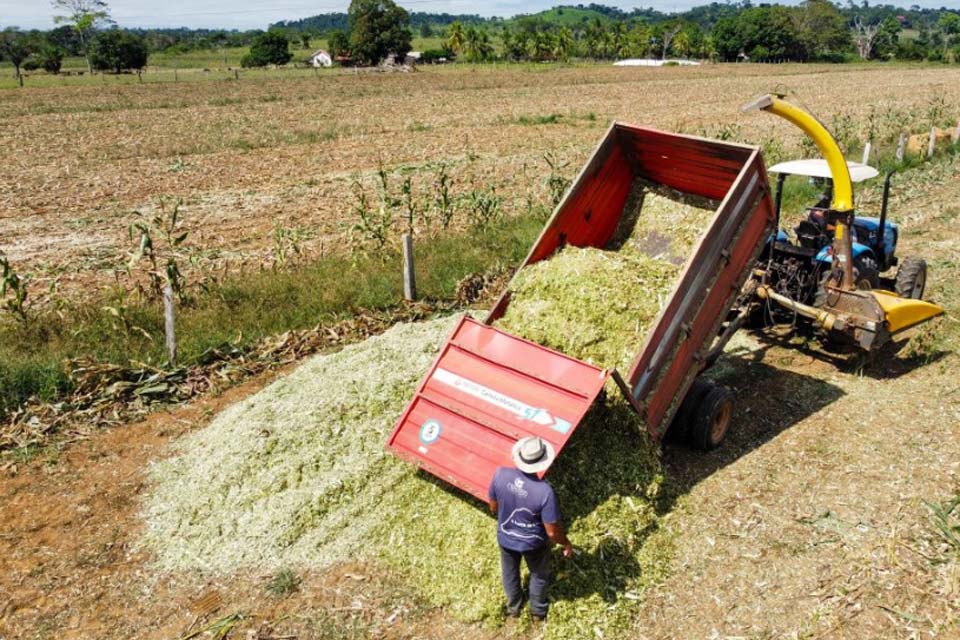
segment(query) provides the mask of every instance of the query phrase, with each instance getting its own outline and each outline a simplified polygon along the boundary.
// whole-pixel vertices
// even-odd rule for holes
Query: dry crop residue
[[[236,82],[220,81],[112,86],[102,84],[9,91],[0,108],[6,127],[0,130],[5,180],[0,181],[0,246],[21,271],[36,274],[38,293],[57,277],[62,293],[88,295],[91,289],[107,289],[126,262],[132,210],[148,211],[161,195],[183,199],[183,221],[191,230],[192,266],[205,272],[270,261],[274,225],[311,231],[303,250],[312,255],[337,244],[352,197],[352,176],[371,177],[381,159],[387,169],[412,172],[417,193],[425,196],[432,163],[448,162],[458,194],[493,184],[510,212],[522,212],[533,189],[539,202],[546,202],[544,151],[553,151],[559,162],[580,167],[611,119],[770,145],[786,155],[799,155],[802,134],[786,122],[739,113],[740,104],[776,86],[787,87],[835,129],[834,116],[846,114],[845,126],[862,139],[869,125],[883,137],[902,128],[924,131],[930,100],[941,96],[948,104],[960,103],[960,70],[946,66],[888,69],[850,65],[714,65],[697,68],[625,69],[599,65],[550,69],[448,68],[388,76],[305,75],[272,80],[269,73]],[[530,124],[530,118],[557,114],[550,124]]]

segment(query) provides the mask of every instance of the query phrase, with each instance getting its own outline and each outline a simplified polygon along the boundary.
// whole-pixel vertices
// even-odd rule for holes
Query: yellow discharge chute
[[[836,141],[822,124],[807,112],[771,94],[767,94],[742,107],[744,111],[759,109],[771,112],[787,120],[805,132],[814,142],[830,168],[833,182],[833,199],[830,207],[837,212],[848,212],[854,209],[852,181],[846,161]]]

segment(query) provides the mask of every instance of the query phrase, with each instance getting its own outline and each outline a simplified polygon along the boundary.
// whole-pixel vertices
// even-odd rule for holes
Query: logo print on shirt
[[[524,498],[528,496],[528,492],[523,488],[524,481],[520,478],[515,478],[512,484],[508,485],[510,492],[513,493],[519,497]]]
[[[535,517],[534,512],[529,509],[520,507],[514,510],[500,526],[500,530],[507,536],[528,540],[532,539],[543,540],[543,537],[534,533],[523,533],[507,529],[505,525],[509,524],[521,529],[534,529],[539,526],[534,523],[527,523],[514,520],[514,516],[519,512],[525,512]]]

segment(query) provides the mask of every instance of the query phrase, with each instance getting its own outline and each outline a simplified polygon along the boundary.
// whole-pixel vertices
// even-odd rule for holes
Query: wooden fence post
[[[411,233],[403,233],[402,238],[403,262],[404,296],[407,301],[412,301],[416,300],[416,289],[414,263],[413,244],[413,239]]]
[[[167,283],[164,289],[163,293],[165,328],[166,344],[169,363],[171,368],[176,367],[177,353],[177,345],[175,331],[175,321],[174,292],[171,284]]]
[[[872,144],[868,139],[864,146],[862,158],[862,164],[866,165],[870,163],[869,162],[871,152]]]
[[[927,157],[932,158],[935,152],[936,138],[937,131],[936,127],[932,127],[930,133],[927,153]]]
[[[900,135],[896,152],[896,159],[899,163],[903,161],[908,138],[906,133],[901,133]]]

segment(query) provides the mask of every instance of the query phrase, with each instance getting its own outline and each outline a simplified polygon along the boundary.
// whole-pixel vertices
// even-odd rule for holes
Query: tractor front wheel
[[[927,279],[927,265],[926,260],[908,257],[904,259],[897,271],[896,278],[895,290],[898,295],[904,298],[921,299],[924,293]]]

